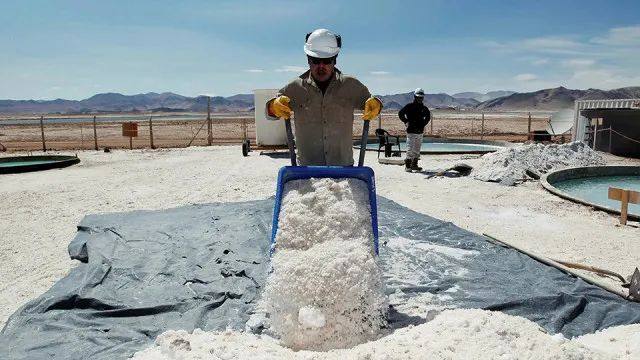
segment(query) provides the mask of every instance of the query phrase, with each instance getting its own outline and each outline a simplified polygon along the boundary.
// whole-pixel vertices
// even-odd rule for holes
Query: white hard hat
[[[424,97],[425,95],[425,93],[423,89],[421,88],[416,88],[414,92],[414,96],[419,97]]]
[[[305,53],[310,56],[318,58],[330,58],[337,55],[341,47],[341,39],[339,35],[337,35],[326,29],[317,29],[312,32],[307,34],[304,49]]]

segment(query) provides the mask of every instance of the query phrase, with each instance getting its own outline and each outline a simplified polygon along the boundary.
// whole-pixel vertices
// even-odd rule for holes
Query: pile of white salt
[[[282,346],[272,337],[231,331],[207,332],[196,330],[191,334],[185,331],[168,331],[157,338],[154,346],[136,354],[133,358],[138,360],[199,359],[297,359],[301,360],[388,359],[431,359],[435,360],[470,359],[538,359],[589,360],[638,359],[640,349],[629,343],[621,347],[616,346],[616,337],[601,337],[603,351],[589,348],[583,344],[581,338],[570,340],[558,335],[551,336],[536,324],[526,319],[501,313],[475,309],[446,310],[427,323],[399,329],[384,337],[346,349],[335,349],[324,352],[296,351]]]
[[[474,178],[484,181],[500,182],[507,184],[512,184],[516,181],[526,177],[525,171],[528,169],[543,174],[559,169],[569,167],[600,165],[606,164],[603,157],[582,142],[575,142],[564,144],[530,144],[511,147],[499,150],[482,156],[480,164],[474,167],[473,174]]]
[[[323,350],[348,347],[374,339],[386,324],[385,316],[388,304],[381,272],[374,253],[368,189],[365,182],[355,179],[324,179],[293,180],[285,184],[274,254],[272,258],[272,272],[268,278],[259,307],[268,314],[271,327],[269,332],[278,337],[283,345],[295,349]]]

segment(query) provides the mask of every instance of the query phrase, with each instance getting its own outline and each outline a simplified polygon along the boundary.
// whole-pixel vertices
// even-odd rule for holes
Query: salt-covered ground
[[[293,351],[280,345],[270,337],[234,332],[208,332],[196,331],[192,334],[182,331],[168,331],[157,338],[156,345],[135,354],[134,360],[205,359],[368,359],[528,359],[534,360],[547,359],[595,360],[602,359],[631,359],[639,352],[636,344],[628,343],[615,350],[606,347],[605,351],[589,348],[581,339],[567,340],[560,335],[550,336],[536,324],[525,319],[496,312],[477,310],[447,310],[428,322],[420,325],[403,328],[376,340],[355,346],[349,349],[338,349],[325,352]]]
[[[103,212],[118,212],[142,209],[161,209],[199,203],[263,199],[274,194],[278,167],[288,164],[288,159],[275,159],[255,153],[244,159],[238,146],[222,147],[102,152],[89,151],[79,152],[80,164],[61,170],[0,176],[0,235],[0,326],[21,305],[43,293],[74,266],[74,262],[68,259],[66,248],[76,231],[76,226],[84,215]],[[554,258],[587,264],[612,270],[627,276],[640,264],[640,229],[631,226],[621,227],[614,216],[563,200],[547,192],[536,182],[525,183],[516,187],[478,181],[470,177],[425,179],[424,175],[404,172],[401,167],[377,164],[369,152],[368,165],[375,169],[378,193],[414,210],[447,221],[474,232],[483,232]],[[607,344],[610,351],[622,351],[640,331],[640,325],[619,328],[583,339],[588,344]],[[429,169],[441,169],[461,160],[474,166],[479,160],[447,155],[423,157],[423,166]],[[607,156],[607,163],[640,163]],[[463,339],[458,346],[472,346]],[[445,332],[437,336],[450,336]],[[602,339],[613,336],[613,340]]]

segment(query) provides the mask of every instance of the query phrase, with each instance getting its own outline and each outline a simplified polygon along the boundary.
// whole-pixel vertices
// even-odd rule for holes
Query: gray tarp
[[[0,334],[0,359],[110,359],[125,358],[151,344],[156,336],[167,329],[242,329],[253,309],[268,270],[268,249],[273,199],[241,203],[224,203],[190,206],[160,211],[146,211],[86,216],[78,227],[78,234],[69,246],[70,256],[83,262],[38,299],[30,302],[13,314]],[[629,302],[511,250],[487,242],[484,237],[465,231],[453,225],[410,210],[384,198],[378,198],[381,241],[380,258],[386,274],[389,293],[401,291],[408,298],[429,292],[451,306],[490,309],[526,317],[554,333],[560,332],[570,337],[616,325],[640,323],[640,304]],[[391,317],[396,326],[412,318],[392,310]]]

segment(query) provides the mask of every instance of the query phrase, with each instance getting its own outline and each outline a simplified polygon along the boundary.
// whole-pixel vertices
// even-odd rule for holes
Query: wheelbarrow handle
[[[369,128],[370,124],[370,120],[364,120],[362,132],[360,148],[358,166],[360,167],[364,166],[364,161],[366,149],[366,147],[368,139]]]
[[[284,119],[285,123],[286,132],[287,138],[287,142],[289,150],[291,163],[292,166],[297,166],[297,163],[295,149],[294,137],[293,136],[291,124],[291,120],[289,119]]]
[[[294,139],[292,131],[291,123],[290,119],[285,119],[285,124],[287,139],[288,149],[289,147],[290,158],[292,166],[297,166],[295,147]],[[364,120],[363,126],[360,149],[358,165],[360,167],[364,166],[364,160],[366,149],[370,124],[370,120]]]

